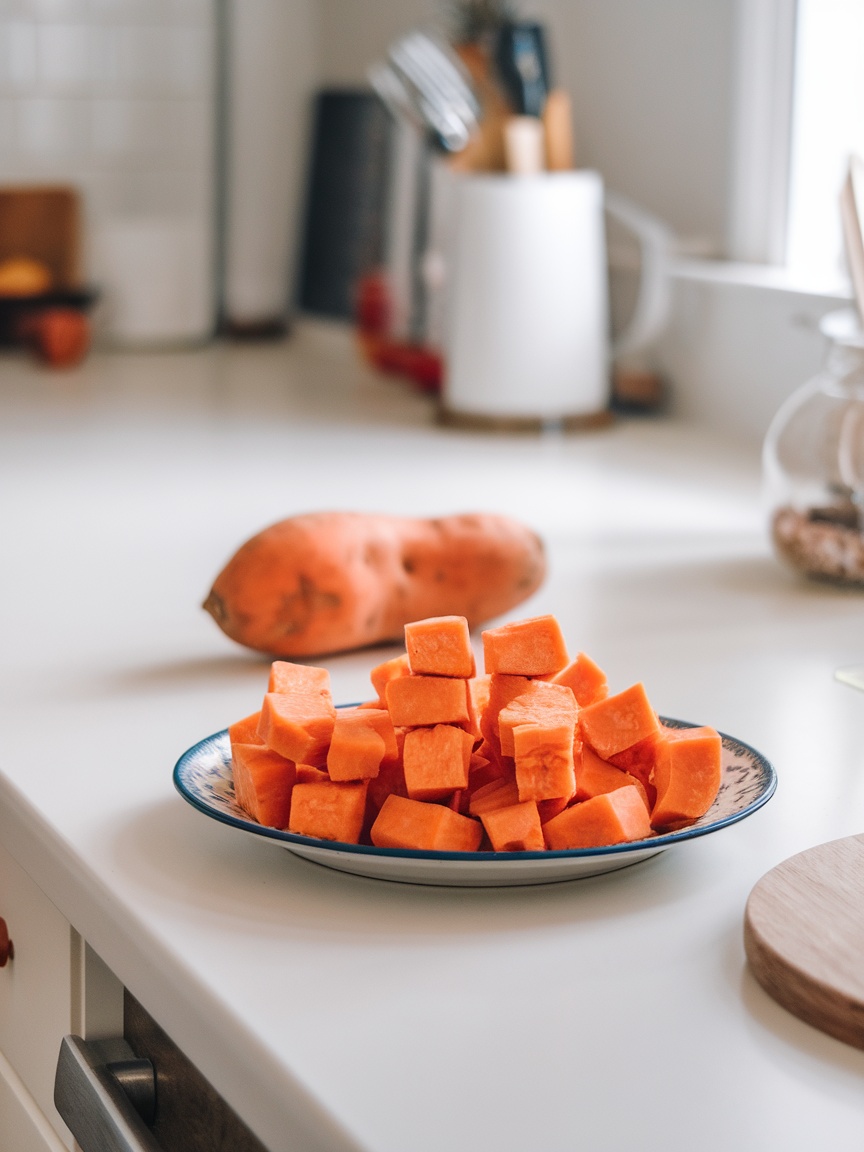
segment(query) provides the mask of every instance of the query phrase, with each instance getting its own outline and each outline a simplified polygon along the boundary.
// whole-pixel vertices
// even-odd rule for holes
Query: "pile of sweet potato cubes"
[[[605,673],[583,652],[570,661],[557,619],[543,615],[482,632],[485,674],[477,676],[467,622],[460,616],[443,616],[405,625],[406,653],[375,667],[370,674],[377,699],[350,708],[334,708],[327,669],[274,661],[261,710],[229,727],[236,800],[258,823],[323,840],[388,848],[454,852],[513,852],[590,848],[645,839],[658,832],[684,827],[706,813],[720,789],[722,740],[713,728],[667,728],[659,722],[641,683],[609,696]]]

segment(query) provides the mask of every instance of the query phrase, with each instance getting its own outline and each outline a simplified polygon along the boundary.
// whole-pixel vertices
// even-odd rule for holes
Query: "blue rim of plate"
[[[563,858],[596,858],[649,849],[658,851],[664,848],[709,834],[743,820],[765,805],[775,792],[777,784],[776,770],[763,754],[739,739],[720,733],[724,749],[749,757],[762,773],[761,789],[755,798],[743,808],[706,824],[697,823],[676,831],[641,840],[593,848],[512,852],[452,852],[425,850],[385,848],[312,838],[262,825],[215,808],[200,799],[187,785],[184,777],[194,760],[226,743],[229,731],[225,729],[205,738],[183,753],[174,767],[173,780],[176,789],[191,806],[216,821],[289,846],[293,844],[355,855],[439,861],[536,860]],[[699,725],[660,716],[661,722],[668,727],[687,728]]]

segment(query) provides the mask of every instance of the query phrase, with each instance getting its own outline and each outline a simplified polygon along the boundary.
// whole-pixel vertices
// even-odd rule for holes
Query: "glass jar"
[[[763,460],[766,497],[770,507],[772,543],[779,557],[798,571],[812,578],[864,587],[864,332],[856,312],[848,310],[827,315],[819,326],[829,342],[823,369],[784,403],[772,421],[764,445]]]

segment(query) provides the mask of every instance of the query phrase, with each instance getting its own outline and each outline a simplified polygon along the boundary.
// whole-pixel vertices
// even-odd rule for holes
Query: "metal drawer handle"
[[[53,1089],[55,1106],[84,1152],[161,1152],[147,1125],[155,1118],[156,1089],[155,1069],[150,1061],[137,1059],[124,1039],[85,1042],[75,1035],[62,1038]]]
[[[12,941],[9,936],[7,924],[4,919],[0,916],[0,968],[4,967],[8,961],[14,958],[14,946]]]

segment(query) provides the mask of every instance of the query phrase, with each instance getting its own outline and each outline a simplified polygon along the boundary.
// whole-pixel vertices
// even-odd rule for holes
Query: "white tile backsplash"
[[[16,104],[14,100],[0,97],[0,154],[13,152],[16,145]]]
[[[83,24],[46,24],[38,27],[38,81],[42,89],[58,93],[87,94],[99,79],[100,61],[104,51],[102,30]]]
[[[86,21],[91,18],[90,0],[30,0],[27,6],[37,20],[48,22]]]
[[[85,101],[57,98],[27,98],[17,101],[17,141],[19,149],[26,153],[56,157],[73,157],[77,159],[88,152],[90,139],[89,107]]]
[[[36,24],[19,20],[9,20],[0,23],[0,87],[5,93],[33,89],[38,81],[38,28]]]
[[[212,75],[211,40],[204,29],[168,25],[164,26],[140,25],[114,28],[109,32],[108,68],[112,86],[141,94],[156,95],[186,96],[204,91]]]
[[[181,101],[124,98],[92,101],[92,145],[95,162],[101,166],[107,162],[128,166],[138,164],[149,168],[160,161],[178,167],[201,166],[207,162],[209,154],[207,143],[211,112],[209,103],[203,100]]]
[[[212,199],[212,181],[207,170],[182,170],[171,166],[157,167],[152,165],[140,170],[124,171],[119,168],[90,170],[91,195],[95,217],[107,217],[146,214],[165,216],[175,214],[187,216],[197,211],[208,214]]]
[[[170,0],[89,0],[91,19],[102,24],[118,23],[123,24],[148,23],[164,23],[170,20],[171,9],[175,6]],[[210,7],[209,1],[205,6],[205,19]]]
[[[84,247],[93,252],[98,246],[92,237],[110,235],[113,221],[164,221],[164,234],[210,238],[187,246],[186,256],[201,265],[189,275],[211,278],[214,235],[215,59],[217,0],[0,0],[0,178],[5,183],[42,180],[74,183],[81,189],[90,236]],[[210,299],[211,292],[202,290],[197,299]],[[110,278],[110,263],[100,269]]]

